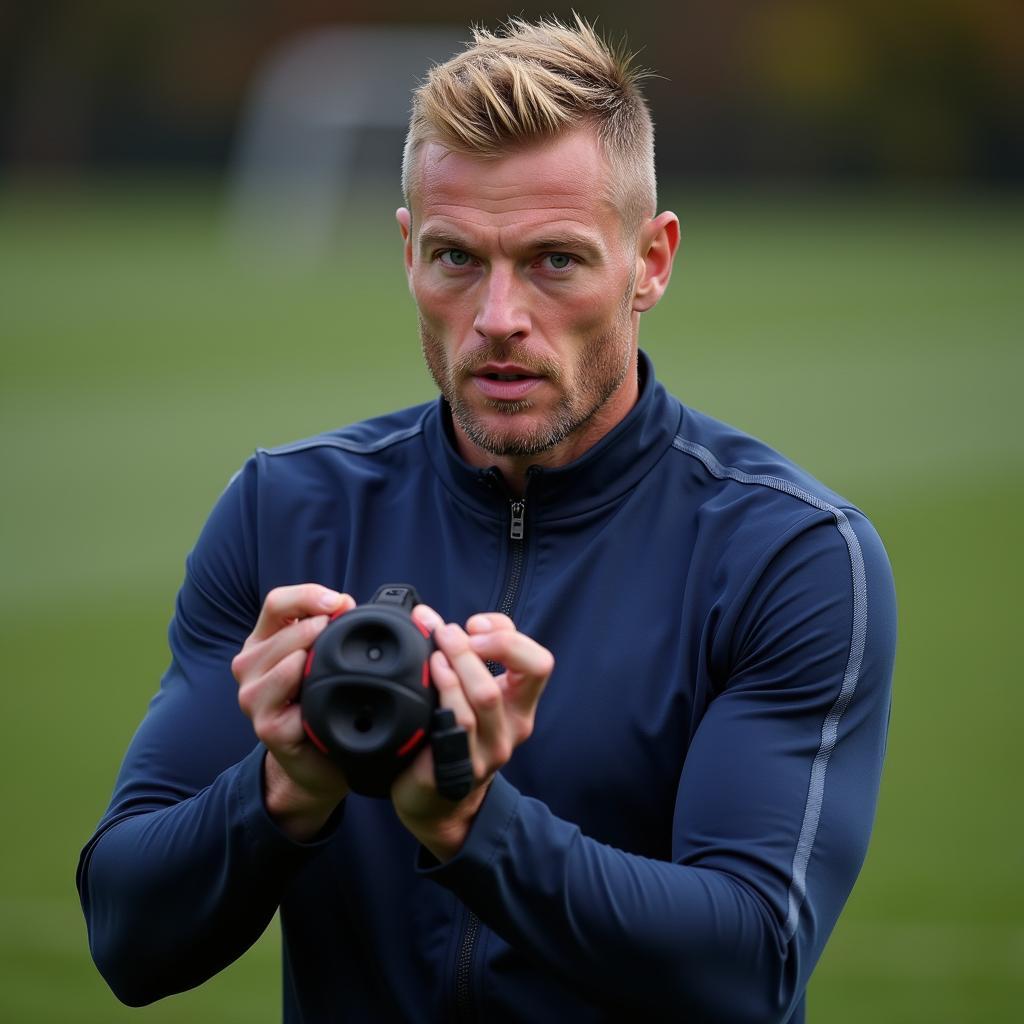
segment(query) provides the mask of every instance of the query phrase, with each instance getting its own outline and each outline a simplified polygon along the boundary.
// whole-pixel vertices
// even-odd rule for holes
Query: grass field
[[[0,608],[7,728],[0,781],[6,827],[0,850],[0,1020],[7,1022],[272,1021],[279,1019],[276,935],[270,934],[238,964],[197,991],[136,1012],[116,1004],[92,966],[72,880],[78,851],[105,807],[119,760],[165,665],[164,632],[186,553],[220,488],[255,445],[278,443],[429,396],[388,205],[368,196],[329,261],[314,268],[284,268],[233,259],[221,243],[217,202],[208,191],[121,187],[73,193],[0,194],[0,426],[6,439],[0,524]],[[1024,424],[1017,405],[1024,367],[1020,289],[1024,202],[683,193],[669,198],[684,222],[683,254],[669,298],[644,321],[642,339],[664,381],[687,402],[766,438],[865,509],[879,528],[894,564],[902,620],[889,753],[873,844],[863,874],[810,988],[812,1022],[1008,1022],[1018,1020],[1024,1000],[1024,842],[1019,735],[1024,699],[1018,650],[1022,556],[1015,524],[1024,494]]]

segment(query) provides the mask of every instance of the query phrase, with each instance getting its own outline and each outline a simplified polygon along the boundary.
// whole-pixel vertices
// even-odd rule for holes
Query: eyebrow
[[[468,241],[454,234],[435,231],[420,234],[418,241],[418,246],[422,250],[439,246],[460,249],[472,250],[472,245]]]
[[[570,232],[527,240],[523,248],[530,251],[548,251],[577,253],[593,262],[604,261],[605,249],[588,236]],[[472,253],[475,248],[473,243],[457,234],[439,231],[429,231],[420,235],[418,244],[421,251],[439,246],[465,250]]]
[[[592,261],[601,261],[604,256],[604,248],[587,236],[573,233],[563,233],[563,234],[548,236],[534,240],[528,244],[528,248],[536,250],[549,251],[566,251],[579,253]]]

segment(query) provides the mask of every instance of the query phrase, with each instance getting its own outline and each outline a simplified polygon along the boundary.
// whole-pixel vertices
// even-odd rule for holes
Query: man
[[[259,451],[220,498],[191,556],[170,632],[173,662],[129,751],[109,810],[83,855],[78,878],[96,962],[122,1000],[140,1004],[200,983],[247,949],[280,906],[284,946],[285,1018],[290,1021],[602,1020],[801,1021],[806,983],[863,861],[877,794],[888,710],[895,618],[891,576],[881,543],[863,515],[761,443],[683,406],[662,389],[638,346],[639,318],[666,290],[680,233],[674,214],[655,215],[652,127],[633,72],[586,27],[514,22],[432,71],[416,97],[402,174],[408,205],[397,213],[425,357],[442,395],[438,401],[272,451]],[[411,581],[427,601],[414,614],[438,642],[429,667],[441,701],[470,732],[475,787],[458,803],[437,796],[427,750],[395,781],[390,801],[359,797],[304,734],[296,702],[308,649],[331,615],[368,599],[381,582]]]

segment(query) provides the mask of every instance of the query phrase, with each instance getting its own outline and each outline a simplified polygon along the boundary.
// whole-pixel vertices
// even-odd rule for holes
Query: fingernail
[[[475,629],[481,632],[491,631],[492,627],[492,623],[487,615],[474,615],[466,625],[470,625]]]
[[[333,591],[327,591],[320,597],[320,606],[325,609],[334,609],[338,604],[342,595]]]
[[[432,611],[423,610],[417,613],[417,618],[429,632],[438,628],[443,623],[441,617]]]

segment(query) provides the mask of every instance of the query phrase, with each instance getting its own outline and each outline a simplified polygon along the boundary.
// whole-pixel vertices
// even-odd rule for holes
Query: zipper
[[[498,611],[510,617],[517,598],[523,570],[525,542],[525,523],[526,503],[524,498],[510,501],[510,569]],[[496,674],[496,664],[492,669],[492,674]]]
[[[510,514],[509,527],[510,560],[508,573],[498,611],[510,617],[519,593],[525,556],[526,520],[526,495],[520,498],[508,497]],[[472,910],[467,908],[456,961],[455,976],[455,991],[456,1019],[460,1022],[469,1022],[474,1019],[471,988],[472,964],[475,946],[480,930],[480,920]],[[508,496],[508,489],[500,473],[495,467],[489,471],[489,478]],[[487,666],[493,675],[498,675],[500,666],[494,662],[488,662]],[[530,467],[527,472],[527,491],[536,467]]]
[[[525,531],[525,513],[526,507],[525,498],[520,500],[511,502],[510,509],[511,513],[510,526],[510,539],[514,541],[520,541],[524,539]]]
[[[480,927],[480,921],[476,914],[467,908],[463,928],[463,932],[456,961],[455,974],[456,1021],[467,1024],[473,1020],[471,990],[471,981],[473,954]]]

